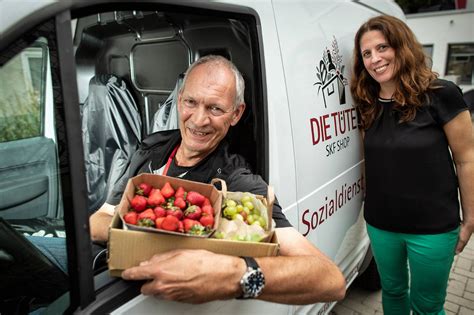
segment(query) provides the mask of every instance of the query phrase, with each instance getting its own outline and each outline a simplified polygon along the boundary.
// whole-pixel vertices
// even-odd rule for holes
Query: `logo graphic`
[[[346,102],[345,93],[345,87],[348,83],[346,78],[344,78],[343,73],[345,65],[342,64],[342,55],[340,54],[336,38],[334,38],[331,45],[331,49],[327,48],[323,51],[323,55],[316,69],[317,82],[312,85],[318,85],[318,95],[322,90],[325,108],[327,108],[327,103],[329,99],[337,95],[339,104],[343,106]]]

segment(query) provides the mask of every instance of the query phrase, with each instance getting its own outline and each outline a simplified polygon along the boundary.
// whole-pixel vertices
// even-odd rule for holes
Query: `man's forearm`
[[[281,256],[277,257],[268,257],[256,258],[262,269],[266,279],[266,285],[260,299],[275,302],[289,304],[306,304],[329,301],[334,301],[342,299],[345,294],[345,281],[337,267],[333,264],[324,256],[306,256],[290,257]]]
[[[108,241],[108,232],[110,224],[112,220],[112,216],[107,213],[98,211],[90,217],[90,229],[91,239],[94,241]]]

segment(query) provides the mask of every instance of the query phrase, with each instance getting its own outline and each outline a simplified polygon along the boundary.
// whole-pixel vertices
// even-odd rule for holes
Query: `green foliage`
[[[41,115],[39,98],[32,94],[34,93],[30,93],[22,97],[17,97],[13,102],[9,102],[6,100],[0,100],[0,142],[10,141],[34,137],[40,135],[41,129]]]

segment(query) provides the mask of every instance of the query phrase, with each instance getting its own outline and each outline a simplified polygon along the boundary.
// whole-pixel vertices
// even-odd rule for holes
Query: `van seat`
[[[127,87],[125,81],[112,74],[100,74],[91,78],[89,85],[89,93],[83,106],[82,115],[82,129],[88,196],[88,208],[90,214],[96,211],[105,201],[118,179],[122,177],[132,155],[136,150],[142,139],[142,125],[139,111],[136,103]]]

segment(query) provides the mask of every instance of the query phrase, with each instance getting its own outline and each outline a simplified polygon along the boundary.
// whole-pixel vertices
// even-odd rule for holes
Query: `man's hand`
[[[146,295],[154,295],[163,299],[191,303],[202,303],[214,300],[235,298],[240,295],[239,281],[246,268],[245,262],[240,258],[232,256],[220,255],[204,250],[176,250],[153,256],[150,260],[142,262],[139,266],[126,269],[122,274],[122,278],[126,280],[150,280],[141,287],[141,292]]]

